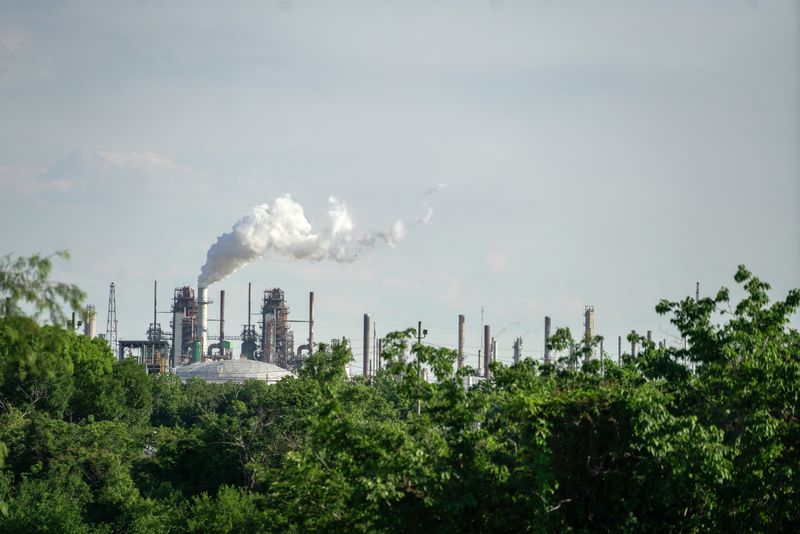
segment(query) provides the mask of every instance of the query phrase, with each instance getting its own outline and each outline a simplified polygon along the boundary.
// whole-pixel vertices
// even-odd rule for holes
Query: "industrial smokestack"
[[[155,327],[157,323],[157,281],[154,281],[153,307],[153,326],[155,329]]]
[[[463,367],[464,357],[464,334],[465,316],[462,314],[458,316],[458,355],[457,368],[459,371]]]
[[[593,306],[586,306],[585,311],[585,332],[584,337],[587,350],[585,354],[585,361],[588,362],[594,357],[594,349],[593,345],[594,339],[594,310]]]
[[[314,354],[313,348],[314,344],[313,339],[314,313],[314,293],[313,291],[309,293],[309,334],[308,338],[309,350],[309,356]]]
[[[92,339],[96,337],[96,310],[94,305],[88,305],[86,309],[86,314],[84,326],[84,335]]]
[[[173,316],[173,323],[172,354],[172,362],[171,366],[176,368],[182,365],[183,332],[183,328],[184,312],[176,309]]]
[[[544,327],[545,331],[544,336],[544,363],[549,365],[550,361],[550,356],[549,341],[551,334],[551,319],[549,316],[545,316],[544,323]]]
[[[220,316],[219,323],[220,321],[219,332],[219,343],[220,357],[224,356],[225,349],[224,346],[224,326],[225,318],[224,320],[225,297],[225,290],[220,290]]]
[[[490,375],[489,365],[491,361],[491,344],[492,342],[490,325],[484,325],[484,345],[483,349],[484,367],[484,377],[488,378]]]
[[[199,281],[198,286],[198,333],[200,344],[200,353],[201,359],[204,354],[206,349],[208,339],[207,322],[207,306],[208,302],[207,295],[207,287],[201,286]]]
[[[370,339],[371,326],[370,325],[370,317],[368,314],[364,314],[363,319],[363,372],[365,377],[369,377],[370,351],[371,344]]]

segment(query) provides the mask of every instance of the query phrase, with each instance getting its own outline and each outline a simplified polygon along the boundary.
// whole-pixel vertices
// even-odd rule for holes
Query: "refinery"
[[[220,289],[216,303],[209,297],[208,288],[200,283],[195,287],[188,285],[174,288],[169,312],[158,312],[158,282],[153,283],[153,317],[142,339],[119,339],[116,312],[116,285],[110,283],[106,333],[97,335],[96,306],[88,306],[85,314],[84,335],[105,339],[118,360],[133,358],[149,373],[175,373],[183,380],[195,377],[211,382],[241,382],[252,378],[273,383],[286,376],[294,376],[314,347],[314,292],[308,292],[307,314],[301,319],[290,319],[290,310],[283,289],[276,287],[264,289],[254,307],[252,282],[247,287],[247,322],[238,330],[226,329],[226,291]],[[382,339],[378,339],[370,316],[364,313],[361,373],[373,376],[381,367]],[[583,348],[579,356],[586,362],[602,354],[609,359],[609,353],[604,351],[604,338],[595,333],[595,308],[586,305],[583,315]],[[481,344],[477,354],[477,374],[469,383],[491,376],[490,364],[497,360],[497,344],[489,324],[481,324]],[[542,363],[555,363],[549,341],[553,332],[551,317],[544,316]],[[465,315],[458,315],[457,368],[465,366]],[[517,337],[513,342],[513,364],[523,359],[523,337]],[[291,323],[300,323],[303,337],[297,345]],[[169,313],[168,328],[164,329],[158,319],[158,313]],[[623,336],[617,338],[617,361],[623,352]],[[635,334],[630,341],[630,354],[637,354],[637,343]],[[209,318],[209,306],[218,303],[218,316]],[[579,349],[576,343],[567,349],[571,356]],[[653,341],[652,331],[647,330],[647,341]],[[217,323],[217,328],[209,329],[209,322]],[[427,334],[419,322],[417,331]]]

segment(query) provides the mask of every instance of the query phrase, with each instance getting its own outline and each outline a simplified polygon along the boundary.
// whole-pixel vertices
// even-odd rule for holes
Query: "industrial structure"
[[[108,339],[118,359],[134,358],[151,373],[175,371],[184,379],[190,376],[217,377],[210,381],[236,380],[248,373],[269,381],[283,373],[290,374],[302,365],[302,361],[311,351],[313,340],[313,292],[309,298],[309,320],[291,321],[284,291],[278,287],[265,290],[259,313],[260,333],[252,321],[251,294],[252,284],[248,284],[248,307],[247,324],[243,325],[241,335],[225,335],[225,290],[219,292],[219,316],[215,320],[209,317],[209,289],[198,284],[197,289],[187,285],[174,289],[170,311],[158,312],[158,286],[156,281],[153,294],[153,318],[147,329],[145,338],[113,340],[116,333],[115,285],[111,285],[109,300]],[[300,346],[295,353],[293,332],[290,326],[291,322],[309,323],[309,343]],[[164,329],[158,319],[158,313],[170,313],[169,330]],[[208,328],[209,321],[219,322],[219,335],[211,335]],[[234,351],[235,342],[241,342],[240,352]],[[87,321],[86,332],[93,328]],[[93,316],[87,309],[87,318]],[[205,365],[215,363],[220,365]]]
[[[158,311],[158,282],[153,285],[153,315],[144,337],[137,339],[117,339],[118,325],[116,314],[116,285],[110,284],[106,339],[119,359],[134,358],[150,373],[176,372],[183,380],[196,376],[208,381],[244,380],[250,374],[268,382],[284,373],[291,374],[302,366],[314,346],[314,292],[309,293],[309,311],[307,320],[290,319],[290,309],[283,289],[275,287],[264,290],[259,307],[254,312],[252,305],[252,284],[248,284],[247,320],[238,336],[226,333],[226,294],[224,290],[219,291],[219,312],[216,318],[209,317],[209,290],[201,285],[176,287],[169,311]],[[544,350],[538,358],[546,365],[567,365],[574,370],[600,356],[600,369],[603,373],[605,355],[602,336],[595,336],[595,307],[588,305],[583,310],[583,337],[567,346],[559,332],[559,344],[551,346],[553,331],[551,316],[544,316]],[[361,373],[368,377],[375,376],[382,367],[383,340],[378,337],[375,324],[370,314],[363,314],[363,344],[361,348]],[[481,320],[481,345],[477,353],[477,379],[492,379],[492,363],[498,360],[498,339],[492,336],[492,327]],[[458,337],[455,341],[456,369],[460,370],[467,365],[465,349],[465,315],[458,315]],[[84,334],[89,337],[104,337],[96,332],[96,311],[93,305],[85,310]],[[308,342],[295,347],[294,333],[290,323],[308,323]],[[516,337],[511,346],[513,353],[504,356],[515,364],[523,361],[523,337]],[[631,356],[636,356],[641,338],[633,330],[629,336]],[[158,313],[170,313],[168,328],[163,328],[158,319]],[[647,330],[645,350],[656,346],[652,331]],[[623,361],[622,336],[618,336],[617,363]],[[421,343],[426,331],[419,322],[416,342]],[[218,334],[210,334],[208,322],[218,322]],[[557,358],[555,350],[568,350],[568,355]],[[664,340],[656,344],[661,348],[667,348]],[[404,353],[399,356],[404,363],[408,355]],[[80,326],[73,316],[72,325]]]

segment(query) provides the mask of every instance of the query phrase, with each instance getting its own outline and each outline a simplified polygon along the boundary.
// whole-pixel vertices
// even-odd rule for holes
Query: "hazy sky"
[[[236,334],[245,320],[247,281],[258,290],[282,286],[296,319],[307,314],[307,291],[317,292],[317,340],[348,335],[360,354],[361,314],[370,312],[380,333],[425,322],[431,343],[455,346],[458,313],[466,314],[469,354],[477,354],[482,309],[497,335],[501,359],[510,359],[512,339],[522,334],[525,355],[541,356],[544,315],[580,334],[584,305],[595,305],[597,330],[615,355],[617,335],[650,329],[662,340],[675,330],[652,310],[659,299],[693,295],[696,280],[706,292],[729,285],[739,262],[773,284],[775,297],[800,284],[800,3],[793,1],[580,2],[517,0],[402,1],[110,2],[0,1],[0,253],[27,254],[69,248],[74,260],[56,268],[55,277],[80,284],[98,308],[98,330],[104,332],[108,284],[116,281],[121,338],[142,338],[151,319],[152,280],[159,280],[159,309],[167,311],[173,287],[195,283],[209,245],[256,205],[290,192],[314,223],[324,221],[330,194],[347,203],[358,227],[366,231],[425,215],[424,199],[436,210],[428,225],[415,227],[396,248],[378,247],[351,264],[268,261],[253,264],[209,289],[213,298],[226,288],[228,331]],[[422,193],[438,182],[449,187],[426,200]]]

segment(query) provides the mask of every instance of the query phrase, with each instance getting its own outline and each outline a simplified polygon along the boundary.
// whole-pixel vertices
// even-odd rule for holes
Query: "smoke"
[[[239,269],[256,260],[273,255],[294,259],[315,261],[330,260],[343,263],[355,261],[362,250],[372,248],[382,242],[392,247],[405,237],[408,227],[428,223],[433,211],[429,206],[427,214],[407,225],[400,219],[387,229],[359,235],[355,229],[353,221],[346,206],[334,197],[329,198],[328,225],[318,230],[314,229],[306,217],[302,206],[288,195],[277,198],[272,204],[262,204],[255,207],[252,213],[241,218],[230,231],[221,235],[209,249],[198,280],[199,285],[206,287],[225,278]]]

